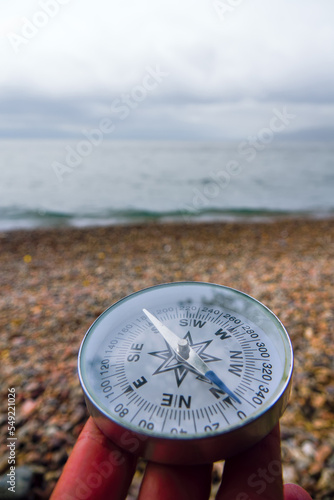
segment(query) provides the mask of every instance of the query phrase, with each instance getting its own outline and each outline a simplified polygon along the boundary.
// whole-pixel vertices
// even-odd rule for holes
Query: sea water
[[[294,215],[321,217],[334,215],[334,144],[329,142],[317,143],[275,143],[253,147],[242,143],[222,143],[150,141],[106,141],[98,146],[83,144],[75,140],[6,140],[0,142],[0,230],[57,226],[83,226],[137,222],[152,220],[178,220],[182,221],[243,219],[250,220]]]

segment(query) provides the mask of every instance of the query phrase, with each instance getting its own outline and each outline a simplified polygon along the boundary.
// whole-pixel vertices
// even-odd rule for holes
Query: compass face
[[[176,463],[197,463],[224,458],[255,442],[271,430],[284,410],[287,402],[292,369],[292,352],[290,340],[282,324],[265,306],[245,294],[229,288],[211,284],[186,282],[166,284],[136,292],[112,306],[99,317],[86,334],[79,355],[79,373],[89,409],[101,429],[125,449],[126,436],[137,436],[138,449],[131,449],[157,461]],[[175,350],[142,310],[147,310],[189,348],[229,389],[229,394],[214,383]]]

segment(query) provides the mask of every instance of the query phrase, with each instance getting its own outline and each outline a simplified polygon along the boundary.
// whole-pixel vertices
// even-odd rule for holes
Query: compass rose
[[[153,374],[154,375],[170,371],[174,371],[178,388],[179,388],[189,371],[197,375],[196,378],[204,382],[209,382],[206,378],[198,374],[198,372],[179,357],[177,355],[166,342],[167,349],[159,351],[149,352],[150,355],[163,359],[163,362]],[[210,355],[205,352],[209,345],[211,344],[212,340],[195,343],[194,344],[189,330],[184,338],[188,341],[189,345],[200,357],[204,362],[209,363],[215,361],[219,361],[222,359]]]

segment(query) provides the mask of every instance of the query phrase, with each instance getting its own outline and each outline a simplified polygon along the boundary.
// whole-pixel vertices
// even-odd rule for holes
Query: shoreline
[[[131,219],[110,219],[98,218],[93,221],[84,217],[73,222],[63,223],[51,222],[34,226],[24,225],[16,227],[14,226],[10,227],[2,226],[0,221],[0,235],[7,233],[38,231],[53,231],[66,229],[73,230],[92,230],[102,228],[125,227],[129,228],[138,226],[143,227],[154,225],[170,226],[191,225],[232,224],[239,224],[243,225],[254,224],[270,224],[290,222],[334,221],[334,213],[330,212],[314,213],[288,213],[270,212],[266,213],[254,211],[253,215],[238,215],[232,211],[224,216],[218,215],[216,216],[203,214],[191,216],[181,216],[175,217],[171,216],[161,217],[134,217]]]

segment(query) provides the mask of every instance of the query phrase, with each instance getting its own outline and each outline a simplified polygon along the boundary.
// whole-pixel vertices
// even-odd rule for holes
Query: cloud
[[[112,3],[102,0],[96,6],[87,0],[19,0],[14,3],[1,4],[0,39],[0,53],[3,70],[0,75],[1,106],[0,134],[24,133],[25,128],[48,131],[52,135],[79,133],[81,126],[91,125],[109,110],[112,101],[129,92],[141,82],[147,66],[158,65],[170,75],[118,129],[129,136],[154,133],[169,138],[173,130],[190,137],[233,137],[254,129],[269,116],[274,105],[287,105],[297,110],[300,116],[299,129],[326,128],[333,124],[334,83],[334,67],[333,60],[334,32],[332,28],[334,5],[330,0],[322,0],[315,4],[312,0],[239,2],[204,0],[196,3],[186,0],[180,5],[176,0],[160,3],[149,0]],[[15,35],[26,40],[14,47]],[[224,15],[219,15],[216,5],[225,6]]]

